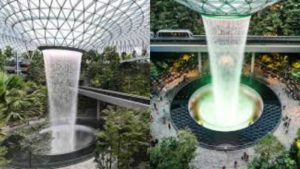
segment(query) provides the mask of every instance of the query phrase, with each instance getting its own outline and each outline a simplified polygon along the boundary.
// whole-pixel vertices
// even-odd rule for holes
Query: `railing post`
[[[100,102],[101,101],[97,100],[97,120],[100,120],[101,117],[100,116],[101,109],[100,106]]]
[[[198,52],[198,67],[199,73],[202,73],[202,63],[201,52]]]
[[[251,73],[252,75],[254,71],[255,61],[255,54],[253,51],[251,61]]]
[[[16,72],[18,76],[20,75],[20,71],[19,60],[19,53],[17,52],[15,53],[16,57]]]

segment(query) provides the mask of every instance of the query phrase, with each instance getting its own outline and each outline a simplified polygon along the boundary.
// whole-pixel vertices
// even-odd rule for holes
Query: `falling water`
[[[224,17],[214,17],[202,16],[204,23],[208,44],[210,64],[210,68],[212,73],[212,79],[213,89],[215,121],[219,126],[229,127],[232,126],[237,125],[238,119],[238,107],[240,80],[244,55],[244,51],[246,42],[246,38],[251,17],[234,18]]]
[[[71,51],[65,50],[43,50],[43,52],[45,63],[47,84],[49,101],[49,115],[50,119],[51,127],[56,128],[59,126],[66,127],[70,128],[67,130],[52,130],[52,135],[53,139],[51,145],[51,154],[60,154],[64,152],[70,152],[74,150],[75,146],[75,132],[74,128],[76,120],[77,110],[78,80],[79,82],[80,66],[82,53],[78,52]]]

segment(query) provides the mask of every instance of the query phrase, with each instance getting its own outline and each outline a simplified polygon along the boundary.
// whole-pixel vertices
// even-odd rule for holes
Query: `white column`
[[[202,53],[198,52],[198,67],[199,73],[202,73],[202,61],[201,54]]]
[[[252,53],[251,64],[251,72],[253,75],[255,63],[255,53]]]
[[[100,116],[101,109],[100,108],[100,102],[101,101],[97,100],[97,120],[100,120],[101,117]]]
[[[16,54],[16,61],[17,65],[16,63],[16,69],[17,75],[20,75],[20,71],[19,67],[20,69],[19,62],[19,55],[17,51]]]

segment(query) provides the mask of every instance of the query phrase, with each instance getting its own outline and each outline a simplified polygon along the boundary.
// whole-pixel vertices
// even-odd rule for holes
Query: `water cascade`
[[[52,49],[50,50],[43,50],[44,59],[45,63],[46,75],[48,92],[49,104],[49,115],[51,127],[49,128],[53,128],[52,133],[53,139],[51,143],[51,154],[60,154],[68,152],[72,152],[75,148],[76,141],[75,134],[75,127],[77,111],[77,106],[78,84],[79,80],[81,59],[82,53],[73,51],[63,50],[58,50]],[[62,128],[58,130],[57,128]]]
[[[242,65],[244,57],[244,52],[249,24],[251,16],[243,17],[216,17],[202,16],[204,23],[208,45],[210,65],[212,76],[213,111],[210,107],[210,112],[205,114],[211,117],[205,118],[212,124],[217,124],[220,129],[218,130],[224,130],[221,128],[230,128],[239,125],[243,120],[251,118],[253,115],[253,109],[256,107],[243,102],[248,99],[243,99],[240,94],[240,80],[242,69]],[[238,108],[243,104],[242,111]],[[243,107],[247,105],[250,106]]]

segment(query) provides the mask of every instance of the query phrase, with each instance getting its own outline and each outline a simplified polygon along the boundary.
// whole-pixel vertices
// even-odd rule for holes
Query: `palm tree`
[[[5,72],[0,72],[0,113],[1,111],[0,118],[0,128],[5,126],[11,122],[21,122],[27,117],[35,115],[40,115],[44,112],[43,99],[45,99],[43,92],[31,83],[26,83],[18,76],[13,75],[9,76]]]
[[[0,72],[0,112],[2,112],[0,115],[0,126],[4,126],[9,122],[13,120],[23,120],[23,117],[21,113],[15,110],[20,109],[21,105],[22,96],[26,95],[25,94],[24,89],[24,83],[22,79],[20,77],[16,76],[9,76],[5,73],[4,72]]]

